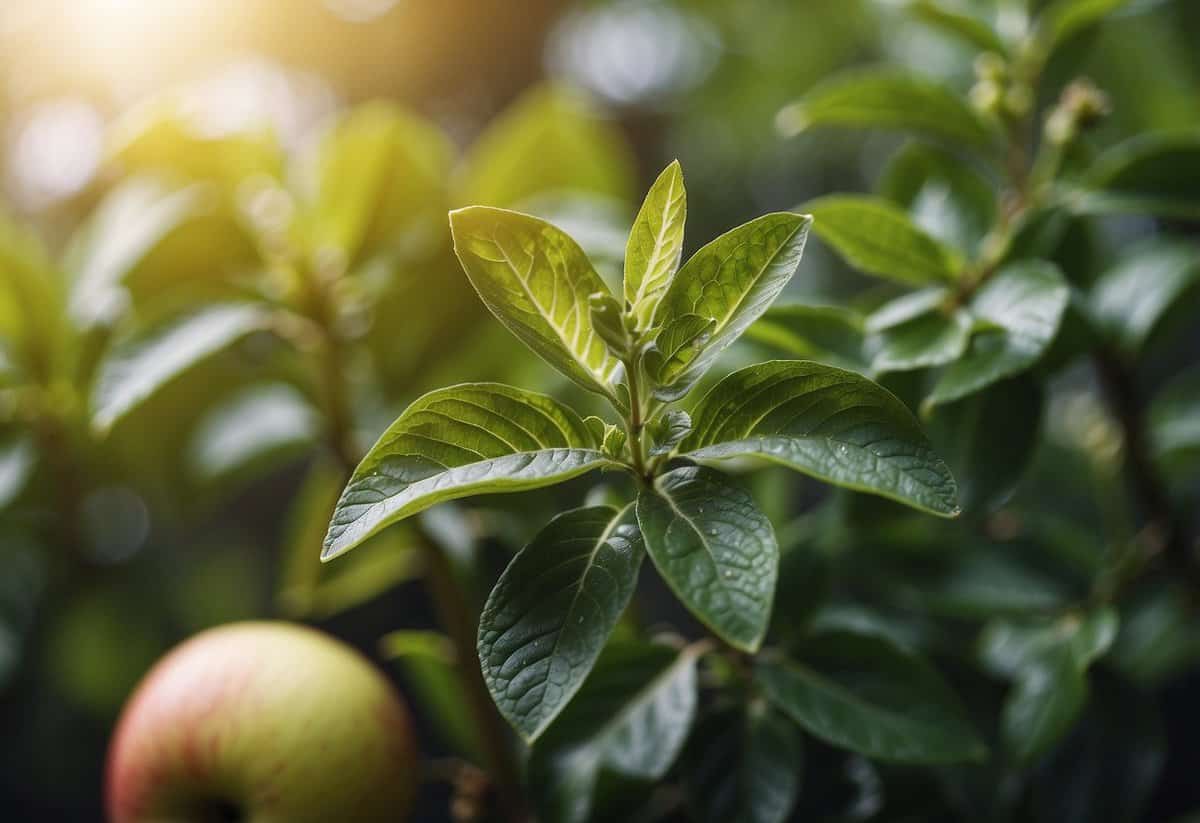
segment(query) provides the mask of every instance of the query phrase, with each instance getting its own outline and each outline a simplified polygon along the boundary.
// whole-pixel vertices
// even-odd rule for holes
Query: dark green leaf
[[[663,327],[656,340],[658,355],[650,370],[660,387],[655,393],[662,399],[681,398],[714,362],[718,355],[764,313],[796,271],[803,252],[811,217],[788,213],[769,214],[731,230],[697,251],[675,276],[656,310],[654,325]],[[675,354],[690,350],[690,354],[681,361]]]
[[[1191,606],[1187,592],[1174,585],[1154,585],[1136,593],[1122,613],[1120,630],[1113,647],[1111,658],[1116,668],[1139,685],[1153,687],[1197,665],[1200,660],[1200,617]]]
[[[881,198],[852,195],[833,195],[811,201],[804,206],[813,213],[815,232],[852,266],[866,273],[917,286],[956,281],[962,266],[961,257],[917,227],[903,210]]]
[[[390,524],[438,503],[475,494],[523,491],[557,483],[609,464],[591,432],[577,414],[550,397],[497,384],[465,384],[431,392],[418,399],[385,431],[354,472],[336,508],[324,543],[323,560],[342,554]]]
[[[674,161],[662,172],[649,191],[632,227],[625,254],[624,279],[624,297],[636,317],[640,328],[649,327],[659,302],[679,266],[682,252],[686,211],[686,193],[679,161]]]
[[[974,512],[983,511],[1002,503],[1010,496],[1027,467],[1037,444],[1043,405],[1043,396],[1039,383],[1026,374],[1016,378],[998,383],[978,394],[955,403],[939,407],[927,423],[931,438],[949,464],[958,483],[959,500],[964,510]]]
[[[876,759],[908,763],[948,763],[981,759],[987,752],[955,696],[931,667],[882,638],[828,631],[808,643],[801,662],[766,658],[757,663],[754,676],[768,699],[817,738]]]
[[[270,327],[271,316],[264,306],[254,304],[231,304],[209,307],[127,341],[115,347],[100,365],[92,397],[92,428],[99,432],[106,432],[119,420],[137,407],[164,386],[200,363],[230,347],[254,333]]]
[[[633,594],[644,551],[631,504],[619,512],[606,506],[576,509],[557,516],[515,556],[489,596],[479,621],[479,655],[485,680],[501,712],[527,740],[535,740],[558,715],[582,685]]]
[[[594,807],[596,786],[604,772],[644,781],[660,780],[678,757],[689,732],[697,706],[696,652],[686,648],[682,653],[663,646],[621,643],[607,646],[581,690],[556,723],[534,746],[528,766],[529,782],[536,797],[542,820],[555,823],[584,823]]]
[[[1200,416],[1195,412],[1200,406],[1200,369],[1192,368],[1171,381],[1153,398],[1148,415],[1151,441],[1156,457],[1170,473],[1186,477],[1200,467]]]
[[[957,515],[955,482],[944,462],[933,451],[914,417],[904,404],[887,390],[852,372],[804,361],[773,361],[735,371],[711,389],[693,413],[694,429],[681,447],[686,456],[699,462],[742,456],[758,456],[836,484],[890,498],[942,516]]]
[[[996,215],[995,186],[956,155],[935,146],[914,141],[897,153],[889,163],[879,184],[880,194],[906,208],[918,226],[940,240],[966,253],[973,252],[994,223]]]
[[[1068,187],[1064,193],[1065,201],[1076,212],[1084,214],[1149,214],[1167,218],[1200,219],[1200,132],[1154,133],[1141,135],[1112,148],[1097,159],[1088,175],[1076,186]]]
[[[972,297],[968,309],[978,322],[994,327],[974,334],[967,354],[944,370],[927,402],[931,405],[953,402],[1000,380],[1017,375],[1034,365],[1054,340],[1070,296],[1069,289],[1055,265],[1042,261],[1030,261],[1010,264],[988,280]]]
[[[715,823],[783,823],[790,814],[799,791],[802,762],[801,739],[795,726],[775,709],[760,702],[752,702],[743,711],[732,709],[714,711],[698,723],[684,756],[684,770],[689,789],[690,804],[697,820]]]
[[[777,115],[777,128],[786,135],[794,135],[814,126],[841,126],[889,129],[921,133],[944,140],[953,145],[964,143],[985,148],[995,142],[995,132],[968,104],[964,98],[943,86],[918,76],[887,68],[869,68],[844,72],[818,85],[799,100],[783,108]]]
[[[1092,310],[1099,325],[1122,350],[1130,354],[1137,354],[1149,338],[1159,321],[1177,300],[1200,283],[1200,249],[1193,242],[1165,240],[1151,240],[1125,255],[1116,265],[1104,272],[1093,286],[1091,297]]]
[[[677,596],[697,618],[730,644],[748,651],[756,650],[764,637],[769,621],[778,569],[778,549],[772,525],[746,492],[735,486],[723,474],[700,466],[675,469],[656,478],[653,488],[644,490],[638,496],[637,513],[647,550],[660,573]]]
[[[607,292],[607,288],[577,244],[563,232],[538,218],[496,208],[470,207],[452,212],[450,218],[456,252],[471,281],[488,309],[511,331],[541,357],[583,387],[604,394],[612,394],[610,383],[618,363],[592,326],[588,300],[591,295]]]
[[[746,331],[747,338],[777,350],[791,357],[816,361],[854,370],[865,370],[867,365],[863,350],[863,318],[853,310],[837,306],[811,306],[795,304],[772,307]]]
[[[966,312],[956,311],[950,314],[935,310],[884,330],[878,337],[876,352],[871,365],[872,372],[877,375],[893,372],[918,370],[940,366],[953,362],[962,356],[968,346],[973,320]]]

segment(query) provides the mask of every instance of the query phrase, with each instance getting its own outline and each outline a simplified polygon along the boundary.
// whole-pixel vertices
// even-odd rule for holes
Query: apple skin
[[[205,631],[179,645],[152,668],[125,707],[109,749],[106,782],[106,807],[111,823],[145,823],[149,821],[241,821],[245,823],[275,823],[404,821],[408,817],[416,789],[419,767],[409,714],[397,691],[375,667],[350,646],[314,629],[282,622],[244,622]]]

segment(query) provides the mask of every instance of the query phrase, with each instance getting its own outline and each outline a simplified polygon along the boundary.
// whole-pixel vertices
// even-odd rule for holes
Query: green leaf
[[[1185,477],[1200,466],[1200,415],[1195,414],[1200,405],[1200,369],[1192,368],[1172,380],[1153,398],[1148,413],[1151,443],[1156,457],[1168,472],[1174,475]]]
[[[637,643],[610,643],[574,700],[532,750],[528,767],[529,783],[537,797],[541,819],[558,823],[584,823],[594,807],[597,783],[605,772],[648,782],[663,778],[681,752],[693,721],[697,704],[697,654],[693,648],[678,652],[668,647]]]
[[[962,268],[962,257],[916,226],[904,211],[882,198],[852,195],[832,195],[808,202],[805,207],[813,213],[815,232],[852,266],[864,272],[908,285],[919,286],[956,281]]]
[[[992,27],[982,20],[968,12],[949,9],[934,0],[908,0],[904,7],[907,12],[931,27],[956,38],[968,45],[984,51],[991,51],[1004,56],[1008,50],[1006,44]]]
[[[696,252],[675,276],[656,310],[654,325],[663,327],[656,340],[659,356],[649,368],[660,386],[655,395],[665,400],[677,399],[687,393],[722,352],[765,312],[797,270],[812,219],[808,216],[775,212],[756,219],[725,233]],[[681,362],[674,355],[693,346],[693,352]]]
[[[927,424],[931,439],[946,458],[958,483],[959,500],[964,510],[971,512],[985,511],[1005,501],[1011,494],[1027,467],[1037,445],[1043,406],[1043,395],[1039,383],[1027,374],[995,384],[982,392],[958,402],[939,407]]]
[[[269,328],[272,316],[264,306],[242,303],[209,307],[128,340],[114,348],[100,365],[92,395],[92,429],[103,433],[166,385],[200,363],[225,350],[254,333]]]
[[[423,716],[430,717],[441,737],[457,751],[476,758],[482,758],[478,730],[472,722],[459,674],[456,670],[460,664],[449,637],[432,631],[401,630],[388,633],[381,638],[379,643],[381,655],[397,664],[406,683],[414,692],[416,703],[421,708]],[[472,660],[466,665],[475,665]]]
[[[1182,587],[1169,584],[1153,585],[1135,593],[1128,605],[1123,608],[1120,629],[1112,650],[1111,662],[1118,670],[1142,687],[1158,687],[1173,677],[1195,667],[1200,660],[1200,617],[1191,606],[1189,595]]]
[[[582,95],[565,87],[551,85],[534,88],[489,123],[465,157],[457,182],[458,203],[508,207],[522,206],[535,195],[568,191],[591,193],[626,201],[633,198],[636,178],[632,151],[617,127],[594,110]]]
[[[944,371],[926,402],[931,406],[956,401],[1001,380],[1017,375],[1036,364],[1054,340],[1070,297],[1070,291],[1057,267],[1045,261],[1024,261],[1011,264],[989,279],[972,297],[967,308],[978,322],[993,327],[973,335],[968,352]]]
[[[304,239],[316,266],[339,273],[374,254],[411,248],[426,250],[435,243],[444,242],[445,212],[448,205],[447,186],[455,151],[447,136],[432,124],[393,104],[377,102],[355,107],[338,122],[322,140],[316,160],[313,200]]]
[[[252,386],[239,392],[206,415],[189,439],[186,455],[190,475],[205,484],[228,481],[249,471],[269,467],[310,447],[321,433],[320,415],[297,389],[287,383],[271,383]]]
[[[16,499],[24,489],[34,470],[38,457],[33,439],[30,435],[5,433],[0,438],[0,510],[4,509]]]
[[[624,269],[624,296],[636,317],[640,328],[649,327],[659,302],[679,266],[682,253],[686,212],[686,193],[680,164],[676,159],[662,172],[650,189],[632,227],[626,249]]]
[[[875,67],[844,72],[816,86],[803,97],[780,110],[776,119],[777,128],[786,136],[792,136],[815,126],[839,126],[888,129],[915,132],[941,139],[952,145],[966,144],[983,149],[996,144],[995,131],[970,106],[963,97],[943,86],[915,75],[889,68]]]
[[[1046,49],[1053,49],[1087,28],[1099,23],[1108,15],[1124,6],[1129,4],[1132,0],[1058,0],[1042,12],[1038,20],[1038,36]]]
[[[944,462],[934,453],[915,418],[900,400],[882,387],[853,372],[804,361],[772,361],[735,371],[713,387],[693,411],[694,430],[681,446],[685,457],[702,462],[754,455],[838,485],[887,497],[944,517],[958,514],[955,482]]]
[[[1127,254],[1112,267],[1102,273],[1092,288],[1090,304],[1095,318],[1108,337],[1125,353],[1135,355],[1141,350],[1162,318],[1176,301],[1200,284],[1200,248],[1188,241],[1160,239],[1144,243]]]
[[[326,560],[348,551],[388,525],[439,503],[475,494],[523,491],[555,484],[611,463],[600,450],[593,434],[575,412],[547,396],[497,384],[463,384],[430,392],[412,403],[383,434],[356,469],[342,495],[329,526],[322,555]]]
[[[959,311],[948,314],[935,310],[887,329],[880,334],[877,342],[878,348],[872,361],[871,370],[877,375],[893,372],[918,370],[945,365],[959,359],[968,347],[973,321],[968,313]]]
[[[563,232],[540,219],[510,211],[486,207],[469,207],[452,212],[450,218],[456,253],[483,302],[500,321],[537,354],[584,388],[611,396],[610,382],[619,363],[593,328],[588,297],[608,290],[578,245]]]
[[[0,206],[0,347],[5,381],[26,380],[47,383],[67,376],[75,335],[66,318],[63,279],[37,235],[31,230],[10,220]]]
[[[850,309],[838,306],[812,306],[794,304],[772,307],[745,332],[747,338],[795,358],[811,360],[863,372],[868,365],[863,350],[864,325],[862,316]]]
[[[984,666],[997,674],[1015,679],[1015,684],[1006,701],[1001,720],[1001,733],[1007,748],[1023,761],[1028,762],[1048,750],[1069,731],[1086,702],[1088,689],[1085,673],[1089,665],[1108,650],[1117,634],[1117,617],[1111,609],[1105,609],[1083,617],[1072,614],[1052,622],[1029,623],[993,622],[986,627],[980,641],[980,656]]]
[[[799,791],[803,760],[800,736],[796,727],[776,710],[760,701],[748,704],[745,710],[729,709],[714,711],[698,723],[683,759],[685,779],[689,788],[690,805],[696,820],[704,822],[783,823],[791,813]]]
[[[957,155],[945,149],[914,140],[896,153],[888,163],[879,186],[880,194],[907,209],[917,225],[938,239],[970,255],[974,252],[995,221],[997,206],[993,184]]]
[[[647,549],[661,576],[693,615],[731,645],[747,651],[757,651],[768,627],[778,571],[779,552],[771,522],[755,505],[751,497],[718,471],[701,467],[677,468],[656,478],[653,488],[641,491],[637,503],[637,514]]]
[[[806,644],[802,662],[767,657],[756,663],[755,678],[766,697],[810,733],[831,744],[879,760],[918,764],[943,764],[982,759],[987,752],[955,695],[931,667],[883,638],[840,632],[825,632]]]
[[[669,454],[675,449],[690,432],[692,427],[691,418],[687,412],[680,410],[670,410],[652,424],[649,430],[654,444],[648,453],[652,456],[661,456]]]
[[[1065,187],[1063,194],[1066,203],[1079,214],[1149,214],[1161,217],[1200,220],[1200,131],[1146,133],[1119,144],[1102,154],[1079,184]]]
[[[515,556],[491,592],[480,618],[478,647],[483,676],[501,712],[526,740],[535,740],[560,713],[582,685],[631,598],[645,550],[631,504],[619,511],[603,506],[577,509],[558,515]]]

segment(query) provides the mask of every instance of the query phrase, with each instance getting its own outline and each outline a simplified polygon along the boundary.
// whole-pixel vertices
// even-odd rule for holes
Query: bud
[[[590,316],[593,327],[615,356],[622,359],[627,358],[632,349],[633,341],[625,322],[625,318],[618,302],[612,295],[604,292],[598,292],[589,297]]]
[[[988,81],[999,84],[1006,80],[1009,74],[1008,65],[1003,56],[991,51],[979,54],[976,58],[973,65],[976,78],[981,81]]]
[[[1003,100],[1003,90],[999,84],[990,80],[984,80],[975,84],[969,92],[970,101],[977,111],[990,115],[997,115],[1001,112]]]

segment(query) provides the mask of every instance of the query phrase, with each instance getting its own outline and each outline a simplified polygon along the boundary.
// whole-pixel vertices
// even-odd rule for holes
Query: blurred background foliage
[[[461,380],[501,380],[573,396],[579,391],[530,358],[484,311],[451,253],[445,211],[471,202],[514,207],[548,217],[581,241],[604,276],[617,275],[636,200],[666,161],[681,159],[691,193],[687,249],[753,216],[834,191],[885,190],[905,203],[904,171],[884,162],[903,141],[893,136],[817,130],[786,141],[776,130],[776,112],[837,68],[889,61],[967,90],[975,51],[941,38],[900,0],[530,2],[371,0],[6,0],[0,17],[0,571],[0,806],[18,820],[97,819],[104,745],[121,703],[150,662],[181,637],[215,623],[266,614],[317,622],[387,660],[420,711],[426,750],[473,754],[479,745],[454,696],[453,659],[421,585],[422,560],[405,528],[393,528],[347,558],[322,568],[318,549],[348,461],[421,391]],[[868,625],[936,649],[942,624],[1054,607],[1084,585],[1099,565],[1108,530],[1129,531],[1115,431],[1086,374],[1067,371],[1046,389],[1022,379],[1005,386],[1006,415],[1022,414],[1029,443],[995,443],[977,410],[934,417],[930,430],[953,464],[979,529],[915,519],[877,501],[838,492],[826,506],[815,484],[771,471],[757,481],[756,496],[778,522],[791,521],[776,624],[807,619],[830,584],[824,549],[866,523],[841,559],[877,570],[849,585],[854,594],[823,614],[830,625]],[[1075,813],[1050,820],[1164,820],[1200,804],[1184,763],[1195,762],[1200,624],[1184,602],[1148,589],[1117,641],[1114,667],[1127,676],[1095,691],[1091,722],[1035,774],[1035,795],[1053,810],[1062,786],[1089,768],[1113,774],[1130,815]],[[1087,75],[1113,97],[1113,114],[1088,140],[1096,152],[1136,132],[1200,128],[1200,3],[1134,0],[1115,18],[1072,39],[1048,68],[1052,79]],[[1153,447],[1191,521],[1196,521],[1200,440],[1195,304],[1183,300],[1141,341]],[[454,572],[483,592],[508,557],[577,488],[435,511],[423,524],[453,550]],[[824,788],[804,819],[878,820],[892,780],[887,768],[831,755],[805,781]],[[885,296],[814,242],[782,303],[875,305]],[[852,314],[798,308],[774,312],[750,335],[759,352],[795,351],[791,320],[832,331],[813,356],[854,367],[861,352],[839,349]],[[1061,252],[1084,277],[1157,230],[1145,217],[1073,225]],[[976,774],[942,775],[965,809],[985,796]],[[1018,0],[965,0],[966,4],[1019,26]],[[921,817],[919,782],[907,781],[887,805]],[[687,622],[651,590],[642,621]],[[1133,710],[1129,680],[1162,696],[1156,707]],[[881,597],[870,589],[881,568],[898,584]],[[1135,737],[1117,736],[1113,723],[1137,724]]]

